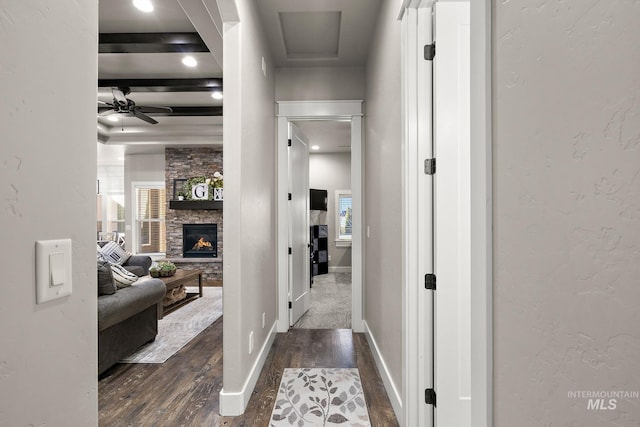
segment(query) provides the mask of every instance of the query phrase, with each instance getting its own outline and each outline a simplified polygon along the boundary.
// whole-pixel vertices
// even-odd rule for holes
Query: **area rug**
[[[213,322],[222,316],[222,287],[204,287],[203,292],[203,297],[197,299],[168,314],[158,321],[158,334],[153,342],[142,347],[137,351],[119,362],[121,363],[163,363],[183,347]],[[197,292],[197,290],[188,287],[187,292]]]
[[[272,413],[270,427],[293,426],[301,427],[312,426],[351,426],[360,427],[371,426],[358,369],[354,368],[285,368]]]
[[[330,273],[325,275],[315,276],[313,285],[311,289],[311,302],[309,310],[300,318],[293,327],[295,328],[314,329],[350,329],[352,316],[351,309],[352,306],[351,302],[352,284],[351,273]]]

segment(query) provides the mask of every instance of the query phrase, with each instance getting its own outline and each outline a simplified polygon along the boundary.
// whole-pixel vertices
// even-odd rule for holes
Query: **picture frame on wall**
[[[182,193],[186,194],[190,192],[190,189],[187,188],[187,181],[189,181],[185,178],[181,178],[177,179],[173,179],[173,200],[179,200],[178,193]]]

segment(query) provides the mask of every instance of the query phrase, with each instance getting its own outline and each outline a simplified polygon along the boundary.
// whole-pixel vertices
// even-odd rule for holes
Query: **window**
[[[336,190],[335,194],[336,205],[335,203],[336,217],[336,246],[350,246],[352,239],[352,197],[351,190]]]
[[[166,194],[164,184],[146,184],[134,183],[135,219],[135,245],[134,249],[136,253],[165,253],[166,249],[166,231],[165,226],[166,204]]]

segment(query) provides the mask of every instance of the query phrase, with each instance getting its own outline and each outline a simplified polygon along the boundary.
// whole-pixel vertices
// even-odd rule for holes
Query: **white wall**
[[[225,235],[235,237],[224,242],[224,379],[220,410],[227,414],[238,411],[229,405],[235,401],[238,393],[246,397],[254,387],[245,383],[255,373],[259,374],[261,365],[252,370],[261,348],[270,338],[269,331],[276,319],[276,232],[275,198],[276,175],[274,74],[265,38],[258,16],[255,1],[236,2],[240,23],[225,23],[224,40],[225,87],[224,146],[225,195],[224,212]],[[249,355],[249,333],[254,332],[254,351]],[[266,63],[266,77],[260,70],[263,56]],[[266,327],[262,328],[262,312],[266,317]]]
[[[336,215],[335,190],[347,190],[351,189],[350,174],[351,153],[346,153],[336,153],[310,154],[309,159],[309,182],[310,188],[319,189],[324,189],[328,191],[328,207],[326,212],[322,211],[312,211],[311,220],[313,225],[318,224],[328,224],[329,238],[328,242],[330,259],[328,267],[334,267],[338,266],[345,267],[351,266],[351,247],[336,247],[335,239],[336,233]]]
[[[628,1],[572,1],[543,4],[538,0],[523,0],[516,2],[494,1],[494,207],[494,312],[495,426],[579,425],[584,426],[637,425],[640,415],[640,399],[618,399],[616,410],[587,410],[587,400],[568,397],[570,391],[640,390],[640,212],[640,4]]]
[[[365,72],[363,67],[315,67],[313,68],[281,68],[276,70],[276,101],[332,100],[364,100],[365,88]]]
[[[3,1],[0,20],[0,128],[3,132],[0,147],[0,236],[3,267],[0,306],[0,426],[97,426],[97,298],[95,248],[97,27],[98,2],[61,0],[54,2]],[[72,295],[40,305],[35,304],[35,241],[61,238],[72,238]],[[61,102],[74,108],[61,107]]]
[[[163,152],[159,154],[125,154],[124,175],[125,205],[126,219],[125,227],[126,245],[127,250],[134,252],[132,234],[134,229],[135,219],[135,215],[134,206],[132,200],[132,182],[157,182],[163,184],[165,183],[165,156]],[[168,196],[168,200],[171,196],[173,189],[166,189]]]
[[[387,0],[381,6],[367,67],[365,117],[365,226],[370,227],[370,238],[365,239],[364,316],[372,335],[376,341],[396,388],[402,390],[402,267],[401,214],[401,155],[400,52],[400,23],[397,19],[397,1]]]

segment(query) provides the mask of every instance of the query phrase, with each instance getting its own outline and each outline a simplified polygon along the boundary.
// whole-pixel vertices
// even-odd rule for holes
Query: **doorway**
[[[352,297],[352,241],[353,217],[351,183],[351,121],[320,120],[291,122],[308,139],[309,224],[308,228],[310,251],[308,260],[303,261],[310,274],[310,298],[308,310],[299,318],[290,323],[293,328],[314,329],[351,329]],[[301,181],[295,175],[293,181]]]
[[[278,178],[278,284],[278,332],[286,332],[289,328],[289,303],[291,295],[289,274],[290,260],[288,253],[289,238],[288,233],[289,227],[288,220],[289,216],[288,193],[289,174],[288,165],[288,141],[291,136],[291,123],[315,121],[338,121],[349,124],[351,152],[350,161],[350,180],[352,196],[351,263],[351,326],[354,332],[364,332],[362,310],[362,226],[363,222],[362,199],[362,101],[304,101],[300,102],[278,102],[278,127],[277,131],[278,145]]]

